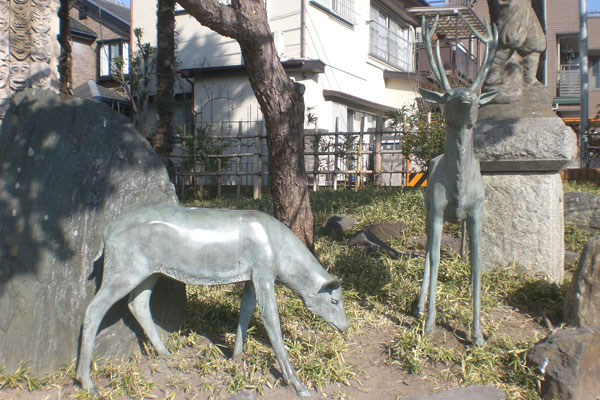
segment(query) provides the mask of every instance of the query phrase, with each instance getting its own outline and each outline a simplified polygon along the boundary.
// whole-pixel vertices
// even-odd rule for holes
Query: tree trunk
[[[58,14],[60,23],[58,40],[61,48],[58,68],[60,76],[60,86],[59,90],[61,97],[73,97],[72,78],[72,53],[70,27],[69,10],[70,9],[69,2],[71,0],[60,0],[60,4]]]
[[[293,82],[287,75],[277,55],[268,22],[263,0],[231,0],[231,6],[221,4],[216,0],[178,0],[179,4],[203,25],[222,35],[233,38],[239,43],[250,82],[265,119],[269,152],[269,173],[270,191],[273,198],[275,217],[289,227],[310,249],[314,249],[313,236],[314,217],[310,205],[304,161],[304,103],[303,98],[304,86]]]
[[[153,146],[156,152],[166,161],[173,149],[173,139],[175,131],[174,120],[175,57],[174,53],[175,45],[174,35],[175,23],[174,11],[175,9],[175,0],[158,0],[157,5],[157,94],[157,108],[159,119],[156,131],[153,137]]]

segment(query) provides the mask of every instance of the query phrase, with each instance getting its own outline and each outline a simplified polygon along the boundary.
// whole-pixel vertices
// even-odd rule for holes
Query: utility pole
[[[587,125],[589,104],[588,95],[589,91],[588,72],[588,41],[587,18],[586,0],[580,0],[579,4],[580,14],[580,36],[579,53],[580,75],[581,90],[580,95],[580,133],[579,138],[581,167],[583,168],[587,167],[588,149],[588,144],[586,132],[587,130]]]

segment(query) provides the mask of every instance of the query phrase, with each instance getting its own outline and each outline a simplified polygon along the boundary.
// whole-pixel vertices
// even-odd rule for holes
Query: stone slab
[[[562,281],[564,271],[563,212],[563,201],[562,182],[559,173],[545,173],[541,174],[531,173],[484,173],[483,178],[485,189],[485,213],[482,231],[482,260],[484,269],[506,266],[515,262],[531,273],[558,282]]]
[[[507,172],[558,171],[567,165],[577,154],[576,138],[574,132],[558,117],[501,118],[492,116],[485,118],[480,117],[473,131],[476,157],[480,159],[481,172]]]
[[[161,202],[177,204],[177,198],[164,166],[145,139],[136,132],[126,117],[113,111],[100,102],[75,98],[64,102],[54,92],[29,89],[15,96],[15,103],[10,107],[0,128],[0,257],[0,363],[9,374],[22,362],[27,362],[34,375],[54,372],[62,365],[70,363],[78,354],[80,329],[85,310],[102,279],[102,262],[93,263],[104,227],[125,209],[148,203]],[[118,358],[137,347],[139,328],[123,300],[113,307],[104,319],[98,335],[96,354],[107,359]],[[179,329],[185,307],[185,287],[165,278],[158,283],[151,300],[151,311],[158,326],[168,330]]]
[[[431,395],[420,395],[407,398],[404,400],[505,400],[506,397],[503,391],[492,386],[476,385],[478,386],[473,386],[458,388],[436,393]]]

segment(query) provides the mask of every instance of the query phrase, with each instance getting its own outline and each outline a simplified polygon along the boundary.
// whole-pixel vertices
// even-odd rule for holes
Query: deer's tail
[[[99,260],[102,256],[104,251],[104,240],[102,236],[100,239],[100,245],[97,253],[93,260],[93,262],[95,262]]]

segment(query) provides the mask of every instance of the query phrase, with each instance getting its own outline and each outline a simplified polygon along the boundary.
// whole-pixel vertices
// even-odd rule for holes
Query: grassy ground
[[[540,337],[539,331],[560,326],[566,284],[558,286],[526,275],[516,266],[500,271],[484,273],[482,296],[483,329],[488,344],[480,348],[471,346],[469,340],[471,314],[469,278],[469,264],[450,251],[444,251],[440,270],[438,300],[438,325],[444,328],[439,335],[422,334],[423,322],[410,316],[412,305],[418,294],[423,261],[420,257],[391,259],[382,254],[373,255],[346,245],[350,236],[370,222],[403,221],[407,224],[404,236],[388,243],[400,252],[412,250],[409,239],[424,234],[423,190],[385,190],[366,188],[359,192],[322,190],[310,196],[316,217],[316,251],[322,264],[332,275],[343,278],[344,300],[351,329],[342,335],[332,332],[323,321],[313,316],[291,292],[282,286],[277,288],[282,327],[292,364],[298,368],[298,374],[310,387],[323,388],[334,383],[349,384],[360,381],[362,370],[346,360],[352,342],[363,333],[383,326],[392,327],[392,335],[386,338],[384,363],[410,374],[433,376],[448,386],[490,384],[505,390],[509,399],[537,399],[538,378],[525,364],[525,353]],[[241,390],[253,390],[259,393],[281,384],[273,370],[278,368],[261,320],[256,314],[250,328],[243,364],[230,360],[241,295],[241,286],[230,285],[210,288],[189,286],[187,316],[181,330],[168,338],[168,345],[173,354],[168,363],[170,368],[182,374],[169,374],[159,385],[151,376],[167,361],[154,355],[150,345],[145,349],[150,358],[142,368],[140,363],[149,357],[138,354],[131,359],[94,364],[93,380],[110,383],[101,391],[104,398],[157,398],[156,391],[158,384],[163,398],[179,398],[178,394],[201,390],[216,399]],[[26,366],[12,374],[0,374],[0,389],[18,393],[72,385],[74,362],[52,376],[37,379],[30,376]],[[188,202],[188,206],[256,209],[271,212],[271,200],[225,199]],[[322,229],[327,219],[335,214],[349,215],[360,223],[350,232],[333,237],[326,236]],[[589,236],[572,226],[566,226],[566,248],[579,252]],[[599,194],[598,186],[566,185],[565,191],[590,191]],[[80,399],[91,398],[85,391],[74,391],[70,397]],[[444,232],[457,235],[459,230],[456,225],[448,225]],[[511,328],[507,315],[522,322]],[[187,373],[196,376],[193,384],[186,380]],[[346,398],[343,389],[335,396]],[[447,334],[456,338],[448,341]]]

